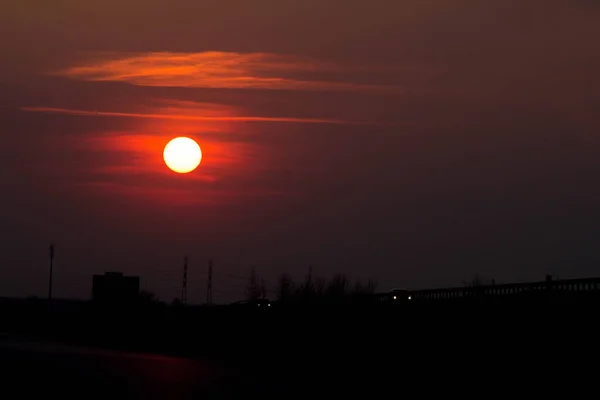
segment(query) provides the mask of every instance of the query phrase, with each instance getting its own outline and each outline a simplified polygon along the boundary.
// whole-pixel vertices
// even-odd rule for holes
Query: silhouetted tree
[[[277,299],[280,301],[288,301],[292,300],[295,290],[295,286],[293,281],[290,275],[284,272],[278,279],[277,294]]]
[[[470,281],[466,282],[464,282],[464,285],[472,289],[470,291],[472,295],[477,297],[483,294],[482,287],[484,284],[483,280],[481,276],[477,274],[475,274]]]
[[[252,267],[251,273],[248,284],[245,290],[247,300],[257,300],[262,298],[264,293],[264,287],[260,284],[254,267]]]
[[[182,301],[178,298],[174,298],[172,302],[171,301],[171,306],[175,307],[179,307],[183,305]]]
[[[314,285],[312,273],[312,266],[310,266],[309,271],[304,282],[299,286],[295,292],[295,298],[299,300],[304,302],[308,301],[312,301],[314,297]]]
[[[331,300],[336,301],[343,299],[348,293],[350,285],[350,280],[343,274],[335,274],[332,278],[327,286],[326,293],[327,297]]]
[[[153,292],[146,290],[141,290],[138,295],[138,298],[141,303],[148,304],[159,303],[159,300],[157,296]]]
[[[354,301],[361,303],[364,301],[369,301],[369,296],[375,293],[376,284],[373,280],[368,280],[367,283],[357,282],[354,285],[351,291],[351,296]]]
[[[483,280],[483,279],[480,275],[476,274],[475,274],[470,281],[465,281],[463,282],[464,286],[473,287],[479,287],[484,285]]]
[[[267,289],[265,283],[263,279],[261,279],[260,288],[259,286],[260,292],[260,297],[261,299],[265,299],[267,296]]]
[[[151,291],[145,290],[141,290],[138,294],[137,298],[137,302],[132,303],[137,305],[140,309],[148,311],[155,310],[165,305],[165,303],[161,302],[157,295]]]
[[[373,294],[376,292],[378,285],[379,284],[375,281],[371,279],[369,279],[366,286],[367,294]]]
[[[315,278],[314,280],[313,289],[315,297],[320,298],[324,296],[325,292],[326,284],[326,280],[322,278]]]
[[[376,282],[370,280],[365,283],[357,283],[353,286],[348,278],[343,274],[336,274],[328,281],[322,278],[314,276],[311,266],[305,279],[300,285],[294,285],[292,279],[289,275],[284,273],[278,278],[277,289],[276,291],[278,300],[283,301],[292,301],[302,303],[338,302],[348,300],[355,295],[367,295],[374,294],[377,286]]]
[[[352,291],[352,295],[356,296],[365,295],[367,291],[366,285],[365,285],[360,282],[356,282],[353,287]]]

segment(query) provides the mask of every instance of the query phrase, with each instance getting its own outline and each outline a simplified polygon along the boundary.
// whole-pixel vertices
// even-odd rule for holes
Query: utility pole
[[[187,304],[187,268],[188,260],[187,255],[184,259],[183,281],[182,287],[181,300],[184,305]]]
[[[212,259],[209,259],[208,279],[207,288],[207,294],[206,303],[208,304],[212,304],[212,279],[213,263]]]
[[[55,250],[55,246],[54,244],[50,244],[49,250],[50,264],[49,285],[48,299],[50,303],[52,297],[52,282],[53,266],[53,262]]]

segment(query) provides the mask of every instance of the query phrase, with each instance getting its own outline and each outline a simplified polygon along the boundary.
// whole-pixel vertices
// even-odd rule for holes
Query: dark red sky
[[[600,276],[599,110],[600,106],[600,7],[592,0],[555,1],[329,0],[170,0],[39,1],[4,0],[0,6],[0,144],[3,151],[0,185],[1,295],[45,295],[47,288],[47,245],[57,242],[55,293],[61,297],[90,297],[92,274],[114,269],[142,276],[143,286],[168,301],[179,295],[182,258],[190,256],[189,300],[198,302],[205,297],[206,260],[215,259],[215,300],[228,301],[241,296],[250,265],[255,265],[269,285],[281,271],[302,278],[310,263],[323,278],[341,270],[356,279],[375,278],[382,288],[457,285],[476,273],[500,282],[541,279],[548,273],[562,277]],[[169,139],[182,134],[197,139],[205,154],[200,168],[190,175],[174,175],[162,163],[162,149]]]

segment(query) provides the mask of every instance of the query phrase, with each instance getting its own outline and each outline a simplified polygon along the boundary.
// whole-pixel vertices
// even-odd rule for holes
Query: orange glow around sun
[[[182,174],[191,172],[198,167],[202,159],[202,152],[197,142],[190,138],[186,137],[178,137],[171,140],[164,148],[163,156],[165,163],[172,171]]]

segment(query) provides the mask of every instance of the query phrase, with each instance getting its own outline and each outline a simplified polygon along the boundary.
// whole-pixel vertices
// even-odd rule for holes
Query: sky
[[[0,244],[0,296],[47,296],[49,243],[56,243],[53,295],[61,298],[90,298],[92,274],[115,271],[141,276],[141,286],[167,301],[180,296],[184,256],[189,257],[188,300],[197,304],[205,300],[208,259],[214,259],[213,299],[219,303],[241,299],[252,265],[273,291],[277,276],[285,271],[300,281],[312,265],[314,275],[327,278],[340,271],[353,280],[375,279],[382,291],[396,286],[411,289],[461,285],[475,275],[501,282],[543,280],[547,273],[562,278],[600,276],[600,185],[599,132],[600,88],[600,5],[594,0],[447,0],[344,0],[264,0],[54,0],[3,0],[0,6]],[[197,171],[179,175],[166,168],[161,154],[169,139],[185,135],[199,142],[204,156]]]

